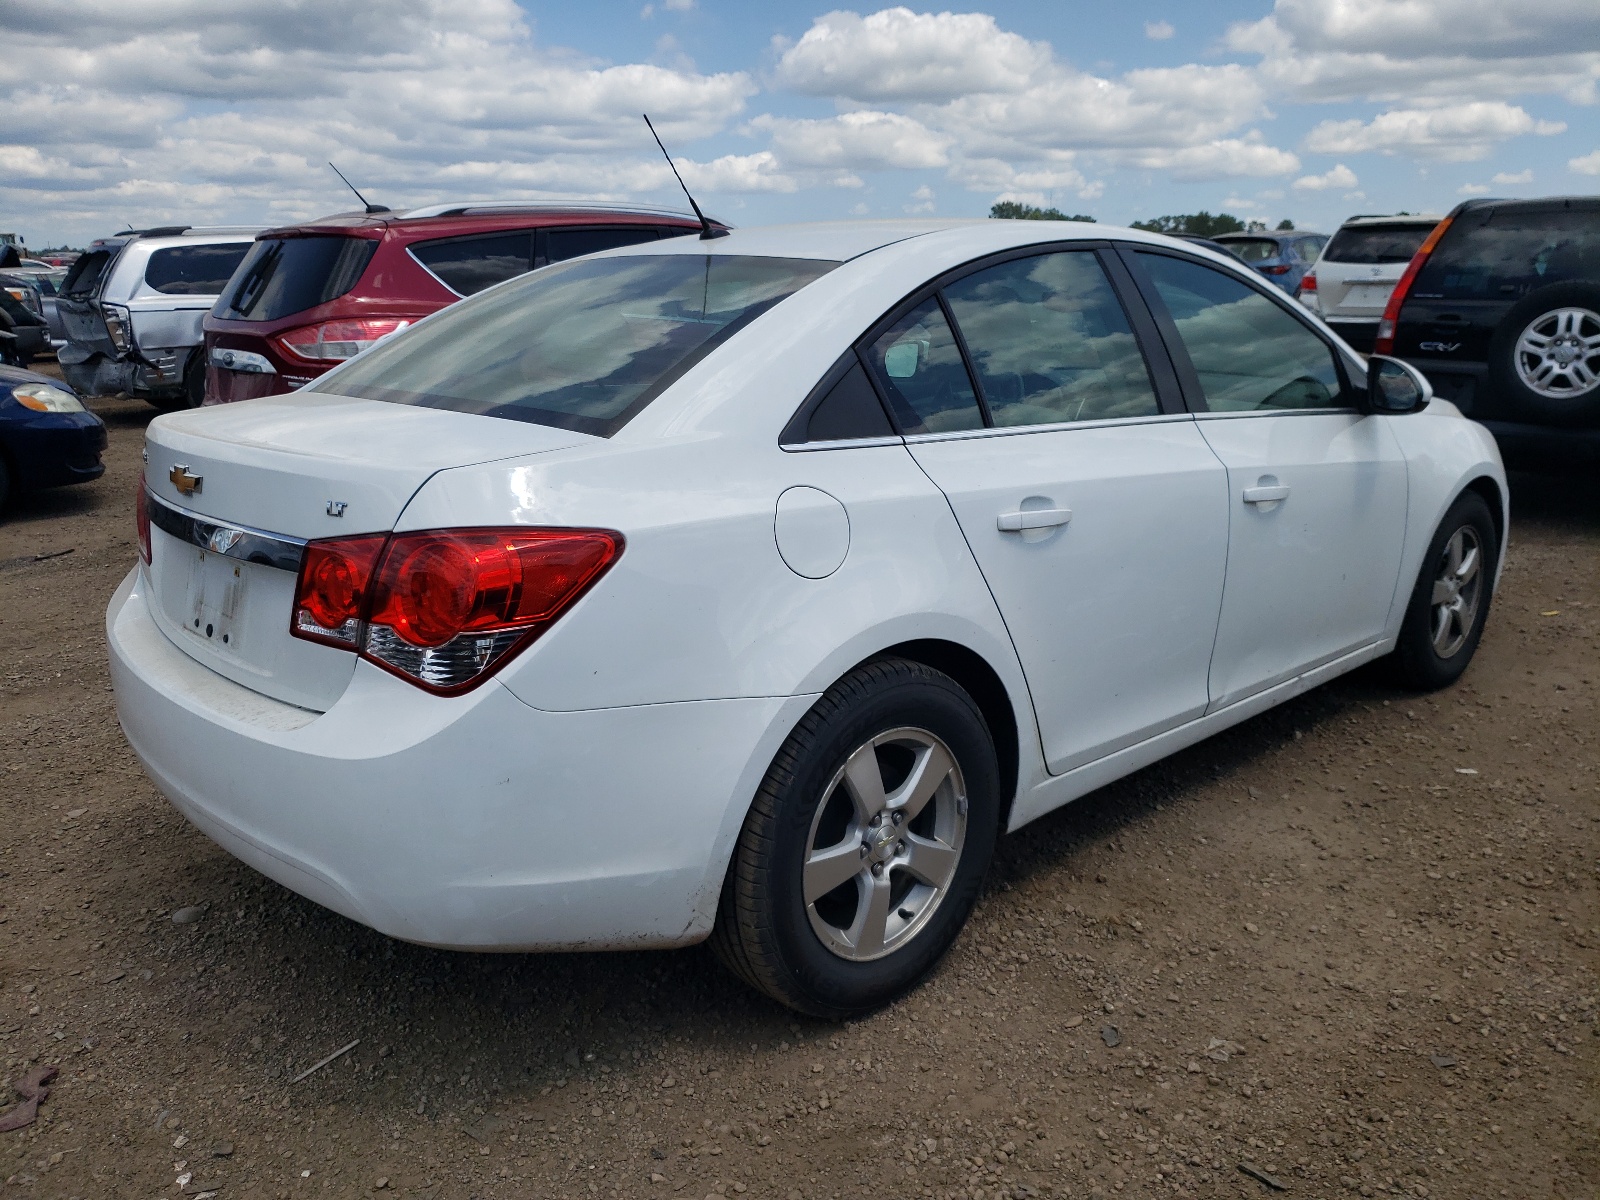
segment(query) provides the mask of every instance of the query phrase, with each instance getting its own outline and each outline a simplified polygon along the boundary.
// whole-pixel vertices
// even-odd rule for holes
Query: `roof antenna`
[[[701,232],[699,236],[701,240],[709,240],[729,235],[727,229],[714,227],[701,210],[685,184],[654,128],[647,114],[642,114],[653,136],[667,161],[669,166],[684,192],[695,214],[701,223]]]
[[[371,214],[386,213],[392,211],[389,207],[367,202],[364,197],[333,163],[327,162],[330,167],[356,196],[363,205],[366,213]]]

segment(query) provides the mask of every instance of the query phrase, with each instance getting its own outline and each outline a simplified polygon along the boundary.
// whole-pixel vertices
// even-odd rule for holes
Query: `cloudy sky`
[[[676,203],[676,188],[637,114],[648,110],[705,208],[735,223],[920,213],[981,216],[997,198],[1027,199],[1114,222],[1203,208],[1330,230],[1350,212],[1445,211],[1463,197],[1600,191],[1600,3],[1590,0],[1214,0],[1210,3],[1006,0],[959,11],[696,0],[566,0],[1,0],[0,229],[21,231],[31,246],[83,241],[131,224],[282,223],[348,208],[351,200],[324,163],[332,159],[373,199],[395,207],[466,198],[580,197]]]

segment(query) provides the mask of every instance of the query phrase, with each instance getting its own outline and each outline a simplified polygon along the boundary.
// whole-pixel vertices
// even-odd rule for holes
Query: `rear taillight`
[[[1291,268],[1288,264],[1279,264],[1259,268],[1264,274],[1275,276],[1280,276],[1288,273]]]
[[[1390,295],[1377,329],[1373,353],[1380,355],[1393,355],[1398,318],[1406,297],[1417,275],[1451,224],[1454,217],[1446,216],[1436,225],[1411,259],[1396,286]]]
[[[625,542],[620,534],[606,530],[513,528],[429,531],[329,540],[308,544],[297,583],[292,635],[360,652],[363,657],[429,691],[453,695],[468,690],[533,641],[587,591],[620,555]]]
[[[1318,287],[1316,277],[1314,273],[1308,272],[1302,279],[1297,288],[1300,293],[1313,293],[1317,291]]]
[[[411,321],[401,318],[357,318],[326,321],[278,334],[275,340],[282,349],[294,356],[311,362],[341,362],[352,358],[384,337],[406,328]]]
[[[142,471],[138,481],[136,501],[136,527],[141,559],[148,566],[152,561],[151,525],[149,515],[149,503],[145,477]]]

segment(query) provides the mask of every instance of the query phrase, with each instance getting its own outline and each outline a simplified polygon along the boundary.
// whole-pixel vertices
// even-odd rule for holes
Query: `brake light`
[[[1378,326],[1373,353],[1380,355],[1392,355],[1398,318],[1406,297],[1417,275],[1453,221],[1453,216],[1445,216],[1435,227],[1412,257],[1387,302]]]
[[[151,564],[153,555],[147,491],[145,476],[142,470],[138,480],[136,503],[136,527],[141,559],[147,565]]]
[[[277,334],[275,340],[284,351],[300,359],[315,362],[341,362],[352,358],[384,337],[408,327],[411,321],[400,318],[353,318],[327,321]]]
[[[1278,265],[1264,266],[1259,269],[1265,274],[1273,276],[1280,276],[1288,273],[1291,268],[1289,264],[1280,264]]]
[[[1314,292],[1318,290],[1317,278],[1313,272],[1308,272],[1302,279],[1299,285],[1298,289],[1301,293]]]
[[[292,635],[350,650],[418,686],[438,694],[458,694],[470,689],[540,636],[610,568],[625,547],[621,534],[607,530],[514,528],[441,530],[327,540],[308,544],[297,584]]]

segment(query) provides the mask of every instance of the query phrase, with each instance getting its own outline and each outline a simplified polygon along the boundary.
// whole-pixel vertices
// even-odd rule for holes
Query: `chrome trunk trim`
[[[146,495],[150,523],[178,540],[224,556],[298,573],[303,556],[306,540],[213,520],[184,510],[163,500],[147,490]]]

